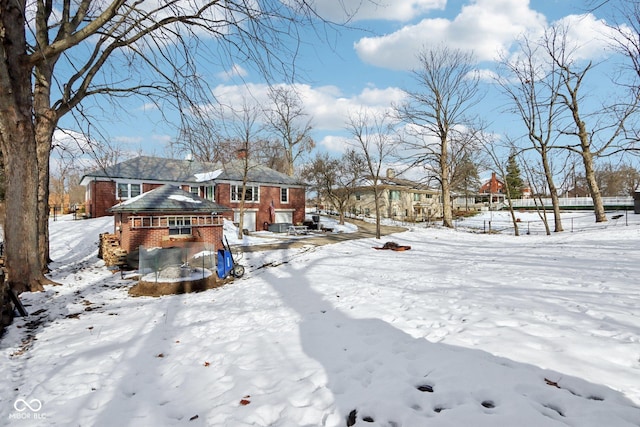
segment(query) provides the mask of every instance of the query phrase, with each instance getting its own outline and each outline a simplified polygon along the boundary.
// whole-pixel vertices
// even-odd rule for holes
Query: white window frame
[[[283,204],[288,204],[290,199],[289,194],[289,188],[285,187],[281,187],[280,192],[280,202]]]
[[[214,201],[215,201],[215,195],[214,186],[212,185],[208,185],[204,186],[204,193],[202,197],[207,200]]]
[[[192,230],[191,217],[185,216],[173,216],[171,217],[167,217],[167,222],[169,229],[169,235],[192,235]]]
[[[136,182],[126,182],[120,181],[116,183],[116,199],[120,200],[124,200],[136,197],[142,193],[142,183]],[[138,187],[138,191],[137,194],[132,195],[132,187]],[[121,193],[121,189],[124,190],[123,186],[126,186],[126,194],[123,190]]]
[[[189,186],[189,191],[190,193],[211,201],[215,201],[215,194],[213,185],[206,185],[202,186]]]
[[[246,189],[249,190],[245,195],[245,202],[259,202],[260,187],[256,185],[246,185]],[[230,200],[236,203],[240,202],[240,196],[242,192],[242,185],[232,184],[230,186]],[[251,196],[251,198],[247,198],[247,194]]]

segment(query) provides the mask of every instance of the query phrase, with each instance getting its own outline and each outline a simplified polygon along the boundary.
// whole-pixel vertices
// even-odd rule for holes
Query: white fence
[[[547,208],[552,208],[552,203],[551,198],[543,198],[541,201],[537,199],[530,198],[526,199],[518,199],[512,200],[513,208],[533,208],[542,204]],[[560,207],[593,207],[593,201],[591,197],[567,197],[563,198],[559,198]],[[610,206],[620,207],[627,206],[634,207],[634,199],[630,196],[626,196],[622,197],[603,197],[603,203],[605,207]]]

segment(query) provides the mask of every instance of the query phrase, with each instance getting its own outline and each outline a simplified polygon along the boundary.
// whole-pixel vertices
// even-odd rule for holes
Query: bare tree
[[[636,113],[640,100],[640,91],[634,87],[627,101],[620,101],[617,96],[613,97],[609,95],[599,110],[590,114],[583,111],[584,103],[583,94],[588,90],[584,85],[587,74],[594,65],[590,62],[581,67],[574,58],[572,50],[568,44],[568,27],[551,27],[546,34],[544,48],[554,63],[562,89],[559,93],[559,99],[568,111],[570,118],[565,126],[560,129],[561,133],[579,140],[577,144],[566,144],[566,149],[578,154],[581,158],[590,194],[593,201],[596,222],[603,222],[607,220],[601,193],[595,177],[594,158],[603,157],[629,149],[629,141],[625,136],[625,129]]]
[[[461,160],[463,156],[456,156],[452,153],[465,153],[464,147],[471,143],[475,143],[478,130],[469,114],[471,108],[479,102],[478,77],[474,70],[474,63],[472,54],[442,46],[432,49],[426,49],[419,53],[420,68],[413,71],[413,75],[419,86],[418,90],[406,90],[408,101],[396,107],[396,112],[400,119],[407,124],[407,137],[402,141],[407,154],[410,158],[413,166],[430,166],[431,170],[435,171],[442,190],[443,216],[443,226],[453,228],[453,219],[451,192],[451,184],[453,180],[452,160]]]
[[[253,194],[253,187],[249,188],[249,179],[250,171],[255,167],[251,160],[256,142],[261,140],[261,135],[264,130],[264,125],[259,120],[262,113],[259,107],[245,99],[241,107],[227,106],[220,106],[219,110],[220,130],[224,140],[233,141],[238,148],[235,152],[239,165],[238,169],[241,175],[241,186],[237,195],[238,201],[238,239],[243,239],[245,208],[246,202],[255,200],[257,195]],[[222,168],[235,167],[234,162],[224,162]]]
[[[368,177],[371,181],[373,191],[376,216],[376,238],[381,239],[381,192],[380,188],[381,178],[381,172],[384,164],[391,159],[395,152],[397,143],[393,123],[388,115],[362,111],[349,116],[347,128],[353,138],[354,149],[364,157]]]
[[[481,185],[481,183],[478,171],[478,160],[476,157],[474,152],[468,151],[469,152],[463,153],[459,161],[455,163],[452,175],[453,176],[452,185],[452,190],[463,194],[465,198],[465,210],[469,210],[468,201],[470,196],[476,194]]]
[[[629,164],[620,164],[618,165],[608,162],[597,167],[595,172],[596,180],[602,191],[603,196],[607,197],[626,196],[633,195],[636,189],[640,184],[640,172],[635,168]]]
[[[509,100],[509,110],[519,117],[526,130],[524,138],[527,143],[524,150],[532,150],[538,157],[539,161],[533,159],[529,161],[528,175],[532,177],[531,165],[536,164],[540,165],[551,198],[554,215],[554,231],[559,232],[563,231],[560,213],[560,206],[557,187],[555,183],[552,151],[558,138],[557,123],[561,120],[560,97],[562,82],[558,75],[553,63],[540,54],[542,49],[524,37],[519,43],[520,56],[513,58],[503,58],[500,63],[501,69],[498,82],[503,92]]]
[[[172,151],[172,155],[188,158],[204,162],[216,163],[221,160],[225,152],[224,142],[220,140],[220,134],[216,126],[216,122],[209,117],[202,114],[197,114],[198,120],[183,121],[176,140],[170,142],[170,147]]]
[[[293,88],[284,86],[272,86],[269,91],[269,97],[272,103],[271,111],[267,111],[267,117],[270,131],[280,140],[284,150],[286,165],[285,173],[290,176],[294,175],[295,170],[294,166],[296,161],[302,154],[309,152],[316,146],[310,134],[312,129],[311,120],[305,112],[301,101],[298,95]]]
[[[284,148],[280,142],[273,139],[267,134],[264,139],[255,142],[254,147],[253,159],[267,167],[283,173],[287,173],[289,166]]]
[[[348,211],[349,203],[364,175],[366,168],[364,157],[353,149],[348,149],[340,159],[332,158],[326,153],[317,153],[315,157],[303,170],[303,177],[314,183],[320,197],[330,202],[339,213],[339,223],[344,225],[345,213]]]
[[[591,0],[588,2],[593,9],[603,9],[605,5],[610,6],[607,10],[608,16],[612,23],[607,26],[613,31],[612,42],[615,49],[627,58],[629,71],[633,74],[635,78],[640,78],[640,1],[636,0]]]
[[[77,111],[88,98],[103,96],[134,96],[182,100],[176,107],[188,107],[209,93],[198,82],[197,62],[206,59],[229,68],[236,59],[255,64],[256,68],[267,77],[276,69],[292,73],[299,41],[297,25],[314,25],[319,18],[313,6],[305,0],[245,2],[206,0],[197,3],[178,0],[169,2],[110,0],[103,2],[85,0],[60,2],[40,1],[27,4],[26,0],[0,0],[0,147],[4,156],[7,179],[7,216],[13,225],[6,228],[6,264],[10,271],[9,284],[15,291],[40,290],[51,281],[44,276],[48,259],[48,231],[47,210],[49,167],[52,135],[61,118],[73,110]]]
[[[505,195],[507,205],[514,229],[514,235],[519,237],[520,233],[519,226],[513,205],[514,191],[507,178],[508,174],[509,162],[514,161],[517,155],[513,142],[509,142],[509,147],[502,147],[497,143],[489,143],[485,145],[490,161],[490,165],[493,170],[493,167],[502,178],[503,176]],[[509,153],[508,159],[503,158],[505,153]]]
[[[549,225],[547,214],[547,210],[543,200],[546,196],[545,189],[548,188],[548,180],[544,172],[540,172],[544,169],[538,164],[542,161],[539,158],[538,160],[526,162],[524,164],[524,172],[532,192],[532,197],[534,201],[536,210],[543,223],[547,235],[551,235],[551,229]]]

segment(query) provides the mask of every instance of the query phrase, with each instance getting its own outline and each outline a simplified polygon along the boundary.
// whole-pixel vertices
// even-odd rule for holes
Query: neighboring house
[[[177,186],[190,193],[219,204],[231,210],[224,214],[238,223],[244,160],[235,160],[224,165],[185,160],[141,156],[86,174],[80,182],[86,189],[86,214],[91,217],[98,217],[113,214],[108,210],[118,203],[138,196],[164,184],[171,184]],[[299,224],[305,220],[305,184],[296,179],[264,166],[251,163],[247,173],[247,190],[245,196],[244,228],[250,231],[262,230],[270,223],[285,223]]]
[[[136,250],[139,246],[158,247],[180,246],[186,242],[196,242],[209,243],[218,248],[223,237],[223,219],[222,214],[230,209],[185,191],[172,184],[166,184],[150,191],[124,201],[107,210],[114,215],[114,229],[120,243],[120,247],[128,252]]]
[[[442,216],[442,205],[440,199],[440,192],[420,183],[396,177],[393,169],[388,169],[385,177],[381,177],[377,187],[380,192],[381,217],[410,221],[428,221]],[[349,200],[350,213],[368,216],[375,216],[375,202],[373,184],[359,186]]]
[[[504,203],[506,195],[504,194],[505,190],[505,186],[504,182],[499,180],[495,172],[492,172],[491,178],[480,187],[479,191],[480,199],[485,202],[487,202],[489,207],[491,207],[497,204]]]

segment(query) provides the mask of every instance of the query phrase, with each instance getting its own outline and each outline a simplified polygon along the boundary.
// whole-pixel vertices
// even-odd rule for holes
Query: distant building
[[[239,222],[239,209],[244,170],[243,161],[237,160],[224,164],[216,164],[185,160],[140,156],[111,166],[88,173],[82,178],[81,183],[86,189],[85,203],[87,216],[96,217],[114,214],[108,210],[115,205],[141,195],[165,184],[171,184],[206,200],[213,201],[229,209],[227,215],[235,222]],[[247,175],[247,182],[244,200],[244,228],[249,231],[264,230],[269,223],[302,223],[305,219],[305,197],[306,185],[299,180],[262,165],[251,163]]]
[[[489,181],[485,182],[480,188],[479,193],[481,202],[488,204],[489,208],[493,208],[499,205],[504,203],[506,195],[505,194],[505,186],[504,182],[498,179],[496,173],[492,171],[492,175]]]
[[[378,186],[380,193],[381,217],[409,221],[428,221],[442,216],[442,204],[440,198],[440,191],[430,188],[426,185],[409,180],[396,177],[393,169],[388,169],[385,177],[381,177]],[[375,216],[375,202],[373,184],[370,180],[357,188],[348,203],[350,213],[367,216]]]

